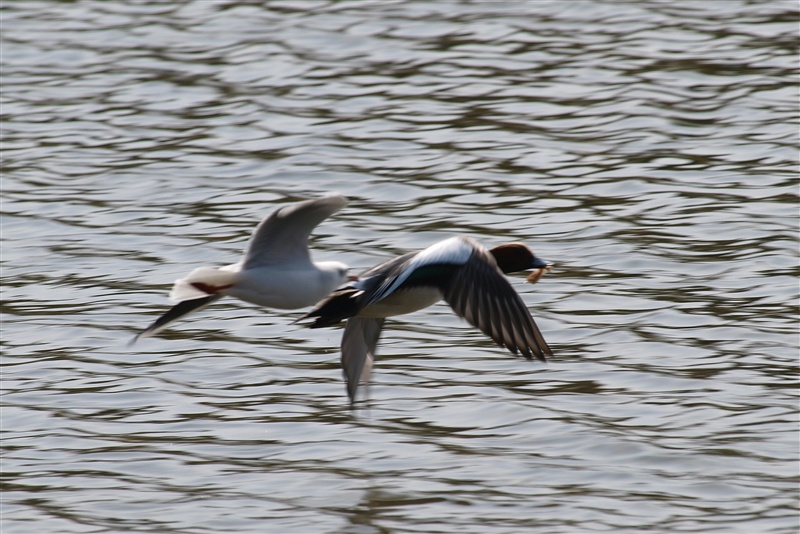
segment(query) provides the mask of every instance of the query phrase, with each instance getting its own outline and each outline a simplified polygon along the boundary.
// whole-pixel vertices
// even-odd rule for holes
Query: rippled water
[[[2,17],[3,133],[3,534],[117,532],[201,533],[590,532],[796,533],[798,529],[798,310],[797,5],[795,1],[271,2],[5,1]],[[546,365],[513,358],[441,305],[388,322],[366,409],[349,411],[338,363],[339,329],[309,330],[291,323],[303,312],[275,312],[227,299],[153,339],[128,347],[131,337],[167,308],[170,283],[196,266],[234,263],[257,220],[280,204],[336,191],[351,197],[350,205],[319,228],[312,239],[316,258],[342,260],[359,269],[454,234],[470,235],[490,246],[522,240],[558,267],[534,286],[512,278],[557,355]]]

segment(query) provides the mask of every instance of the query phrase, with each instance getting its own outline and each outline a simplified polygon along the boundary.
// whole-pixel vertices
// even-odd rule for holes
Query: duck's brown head
[[[551,269],[552,265],[535,256],[531,250],[525,245],[521,243],[511,243],[498,246],[490,250],[495,259],[496,263],[503,273],[507,274],[529,270],[534,270],[525,280],[531,283],[536,283],[546,271]]]

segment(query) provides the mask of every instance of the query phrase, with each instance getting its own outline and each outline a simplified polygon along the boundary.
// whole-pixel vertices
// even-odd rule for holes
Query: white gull
[[[132,340],[155,335],[178,319],[203,308],[227,295],[258,305],[281,309],[295,309],[313,305],[348,280],[347,265],[337,261],[312,262],[309,252],[308,241],[311,231],[324,220],[347,205],[346,197],[335,195],[282,206],[270,214],[256,227],[240,262],[220,268],[199,267],[183,278],[176,281],[170,294],[170,300],[178,303]]]

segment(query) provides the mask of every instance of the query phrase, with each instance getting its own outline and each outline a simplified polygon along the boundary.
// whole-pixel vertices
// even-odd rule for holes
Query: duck
[[[347,205],[347,198],[340,195],[329,196],[288,204],[273,211],[263,219],[253,232],[240,262],[219,268],[199,266],[183,278],[176,280],[169,296],[176,304],[136,336],[131,342],[155,335],[188,314],[199,311],[225,296],[231,296],[250,303],[271,308],[291,310],[314,305],[339,286],[355,278],[348,275],[348,265],[337,261],[312,262],[308,242],[311,232],[323,221]]]
[[[341,345],[341,362],[351,407],[355,402],[359,386],[368,383],[380,335],[386,318],[411,313],[425,308],[443,299],[448,303],[455,313],[512,353],[544,361],[553,353],[520,296],[503,274],[533,270],[526,280],[534,284],[552,265],[540,259],[523,243],[504,244],[489,250],[471,237],[457,236],[436,243],[423,250],[406,254],[384,262],[363,272],[353,281],[338,288],[297,321],[313,320],[307,327],[318,328],[334,326],[346,319]]]

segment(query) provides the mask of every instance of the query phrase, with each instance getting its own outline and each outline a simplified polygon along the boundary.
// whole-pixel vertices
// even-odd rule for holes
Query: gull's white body
[[[184,278],[177,280],[170,294],[170,299],[177,304],[133,340],[154,335],[179,318],[202,308],[224,296],[230,296],[261,306],[282,309],[295,309],[313,305],[347,280],[347,266],[339,262],[311,262],[307,241],[312,230],[325,219],[346,205],[347,199],[341,196],[329,196],[284,206],[271,213],[257,227],[240,262],[220,268],[204,267],[197,268]]]
[[[346,271],[347,267],[338,262],[293,262],[282,265],[272,265],[241,270],[241,263],[234,264],[217,269],[206,267],[197,268],[185,278],[177,280],[169,298],[174,302],[179,302],[206,297],[210,295],[191,284],[202,283],[214,287],[233,286],[218,293],[258,305],[279,309],[295,309],[312,305],[326,296],[346,280],[341,275],[342,270]]]

